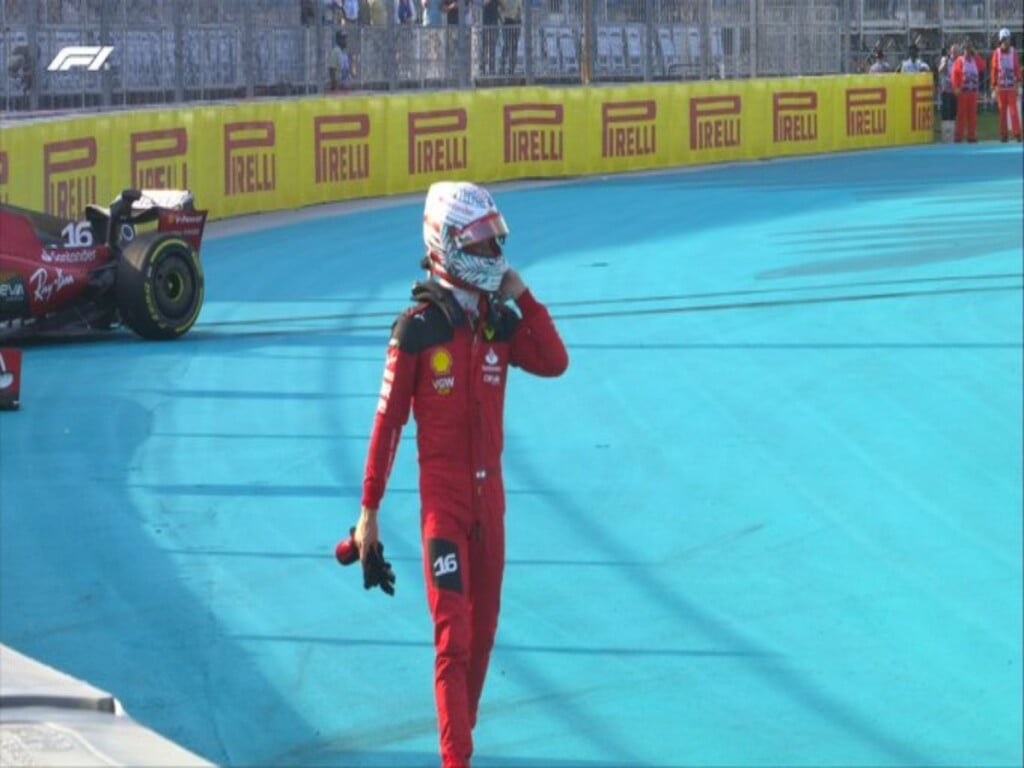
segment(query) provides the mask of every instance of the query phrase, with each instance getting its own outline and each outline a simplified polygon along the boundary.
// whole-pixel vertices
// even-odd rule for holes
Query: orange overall
[[[977,121],[978,97],[982,74],[985,69],[985,63],[982,57],[976,54],[970,55],[965,53],[955,60],[951,73],[951,84],[958,98],[955,142],[963,141],[966,127],[966,137],[969,142],[975,142],[977,138]]]
[[[1005,50],[998,46],[992,53],[990,71],[992,92],[996,95],[999,117],[999,133],[1002,141],[1008,141],[1008,130],[1011,130],[1017,140],[1021,141],[1021,125],[1017,102],[1017,89],[1021,81],[1021,66],[1016,50],[1012,45]]]

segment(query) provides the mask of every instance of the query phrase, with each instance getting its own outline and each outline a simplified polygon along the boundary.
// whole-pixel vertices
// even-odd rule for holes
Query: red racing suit
[[[412,296],[421,303],[399,316],[393,327],[365,469],[362,505],[378,509],[401,434],[411,409],[416,420],[420,476],[421,530],[427,598],[434,625],[435,663],[435,693],[443,766],[467,766],[472,752],[472,733],[497,625],[504,560],[504,491],[501,471],[504,397],[509,364],[541,376],[558,376],[567,369],[568,355],[546,308],[526,290],[516,302],[522,317],[506,306],[481,299],[481,322],[471,323],[450,292],[433,281],[417,285]]]

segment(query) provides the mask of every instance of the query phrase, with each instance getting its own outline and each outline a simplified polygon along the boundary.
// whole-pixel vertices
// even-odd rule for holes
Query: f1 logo
[[[114,46],[69,46],[61,49],[46,69],[51,72],[66,71],[77,68],[83,68],[94,72],[102,69],[114,49]]]

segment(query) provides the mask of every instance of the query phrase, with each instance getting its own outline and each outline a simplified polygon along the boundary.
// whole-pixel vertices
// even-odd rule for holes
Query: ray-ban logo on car
[[[70,46],[62,49],[48,66],[47,70],[52,72],[61,71],[67,71],[78,68],[84,68],[90,71],[98,71],[102,68],[113,51],[114,46]]]

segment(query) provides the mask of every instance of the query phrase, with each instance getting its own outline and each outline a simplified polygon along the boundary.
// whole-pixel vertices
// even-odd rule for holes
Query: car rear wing
[[[177,210],[194,210],[194,195],[188,190],[143,189],[137,191],[139,197],[132,202],[132,208],[133,214],[155,207]]]
[[[104,243],[120,236],[121,224],[133,225],[159,221],[159,231],[180,232],[197,250],[201,239],[207,211],[195,211],[193,194],[189,190],[137,189],[129,188],[122,191],[107,208],[96,205],[86,205],[86,215],[98,239]]]

